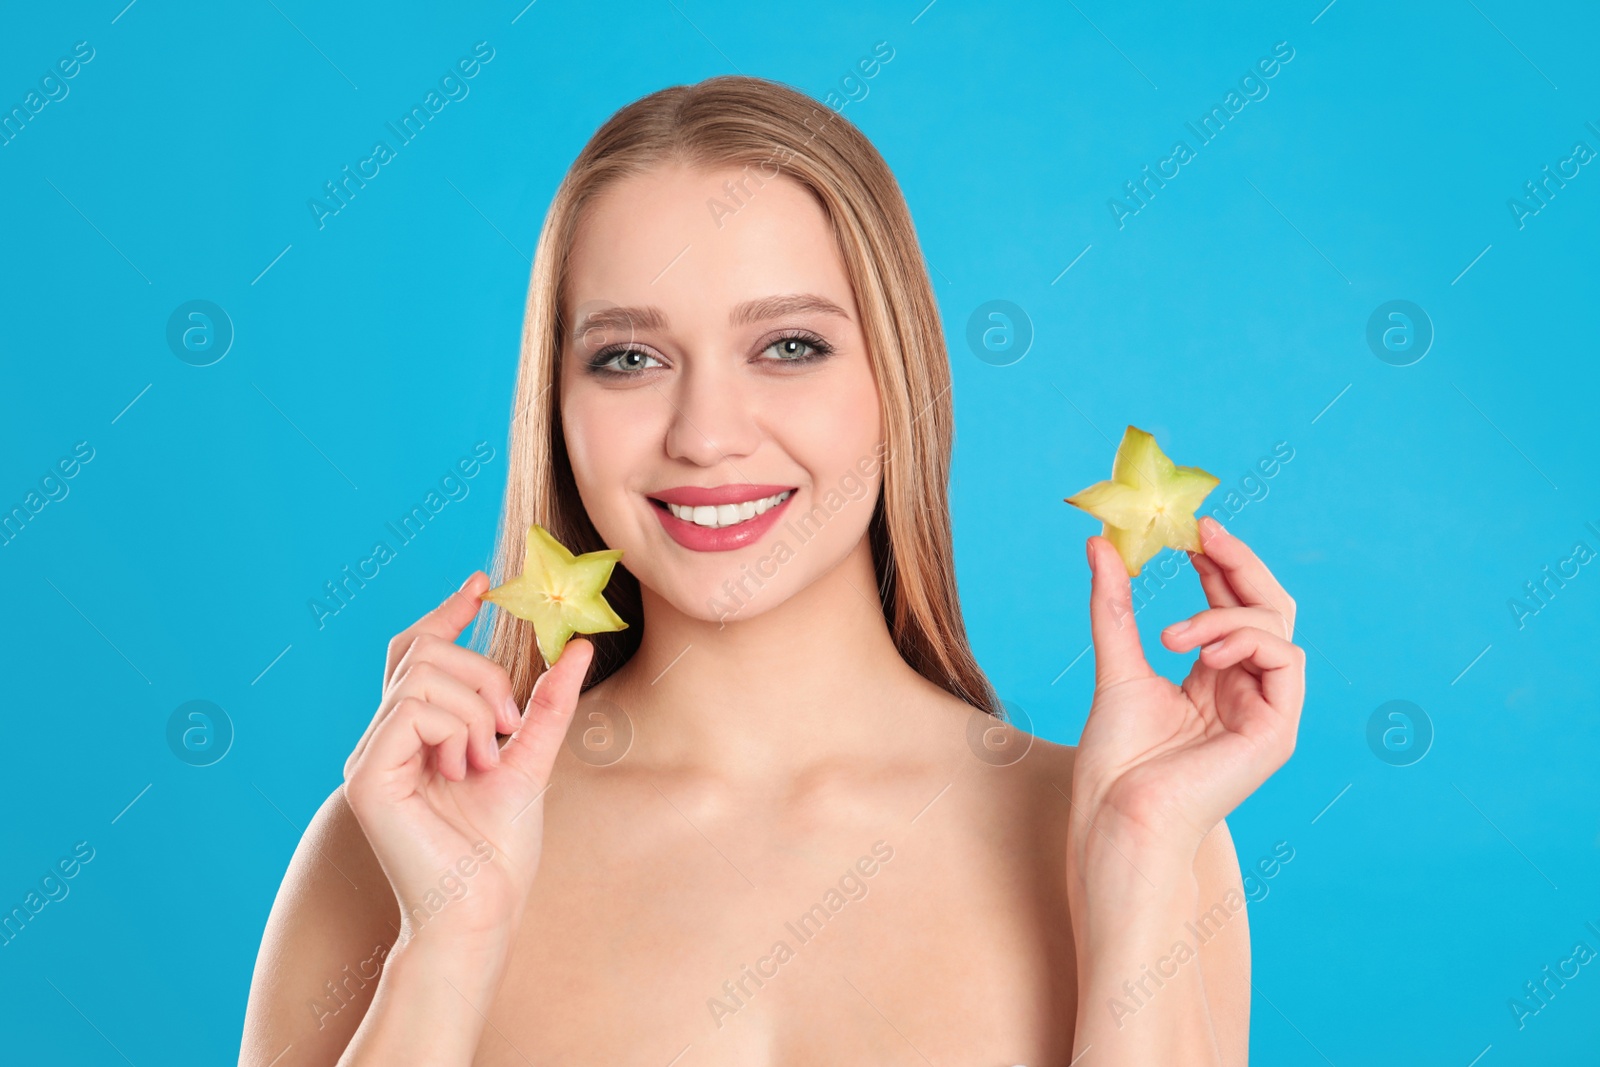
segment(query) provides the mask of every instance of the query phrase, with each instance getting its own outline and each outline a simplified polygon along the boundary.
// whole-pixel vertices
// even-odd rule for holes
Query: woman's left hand
[[[1145,659],[1134,618],[1129,576],[1113,546],[1102,535],[1087,539],[1092,576],[1091,619],[1096,671],[1095,697],[1078,747],[1072,798],[1077,817],[1088,822],[1075,837],[1074,859],[1085,871],[1083,850],[1099,836],[1141,852],[1172,852],[1175,847],[1191,858],[1206,834],[1287,760],[1293,750],[1304,697],[1305,651],[1292,643],[1295,603],[1258,557],[1211,517],[1200,520],[1204,553],[1188,553],[1211,607],[1163,630],[1162,642],[1174,652],[1202,649],[1181,687],[1156,674]]]

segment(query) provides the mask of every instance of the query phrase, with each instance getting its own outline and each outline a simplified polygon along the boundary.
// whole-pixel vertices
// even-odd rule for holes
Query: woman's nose
[[[657,387],[670,407],[666,445],[669,456],[706,467],[711,467],[751,455],[758,443],[760,434],[753,403],[755,397],[743,387],[736,367],[691,360],[685,370],[666,387]]]

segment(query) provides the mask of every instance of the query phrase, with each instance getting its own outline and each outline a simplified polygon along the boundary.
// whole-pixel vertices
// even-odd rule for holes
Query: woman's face
[[[878,493],[883,454],[879,399],[852,290],[825,213],[808,191],[788,178],[760,178],[756,168],[705,171],[671,165],[619,181],[589,203],[578,226],[567,274],[559,384],[564,437],[581,500],[599,534],[643,585],[694,618],[733,621],[763,613],[828,572],[862,544]]]

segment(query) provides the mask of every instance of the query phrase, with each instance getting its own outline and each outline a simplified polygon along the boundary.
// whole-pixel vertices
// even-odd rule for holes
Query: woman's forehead
[[[562,294],[567,321],[578,307],[596,300],[623,306],[689,307],[726,306],[780,293],[816,293],[848,309],[852,289],[827,215],[809,189],[785,177],[761,179],[753,168],[724,167],[711,169],[670,166],[618,180],[586,205],[574,233]]]

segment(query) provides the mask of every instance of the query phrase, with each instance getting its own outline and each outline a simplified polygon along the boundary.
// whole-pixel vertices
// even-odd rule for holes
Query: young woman
[[[1181,688],[1154,674],[1142,655],[1126,569],[1104,537],[1088,538],[1096,694],[1077,749],[1013,731],[968,647],[956,595],[946,492],[952,435],[950,380],[939,315],[906,206],[887,165],[854,126],[799,93],[757,78],[721,77],[657,92],[616,113],[583,149],[556,195],[542,230],[529,292],[495,579],[520,569],[528,524],[537,521],[577,553],[609,546],[625,553],[605,594],[629,628],[572,642],[546,672],[527,623],[497,612],[484,655],[456,644],[491,583],[481,572],[389,643],[381,704],[293,858],[267,925],[249,999],[241,1062],[249,1065],[778,1064],[1245,1064],[1248,1038],[1249,947],[1240,871],[1223,818],[1289,757],[1302,704],[1304,655],[1291,641],[1295,604],[1254,553],[1208,518],[1192,563],[1211,607],[1162,632],[1166,648],[1202,651]]]

